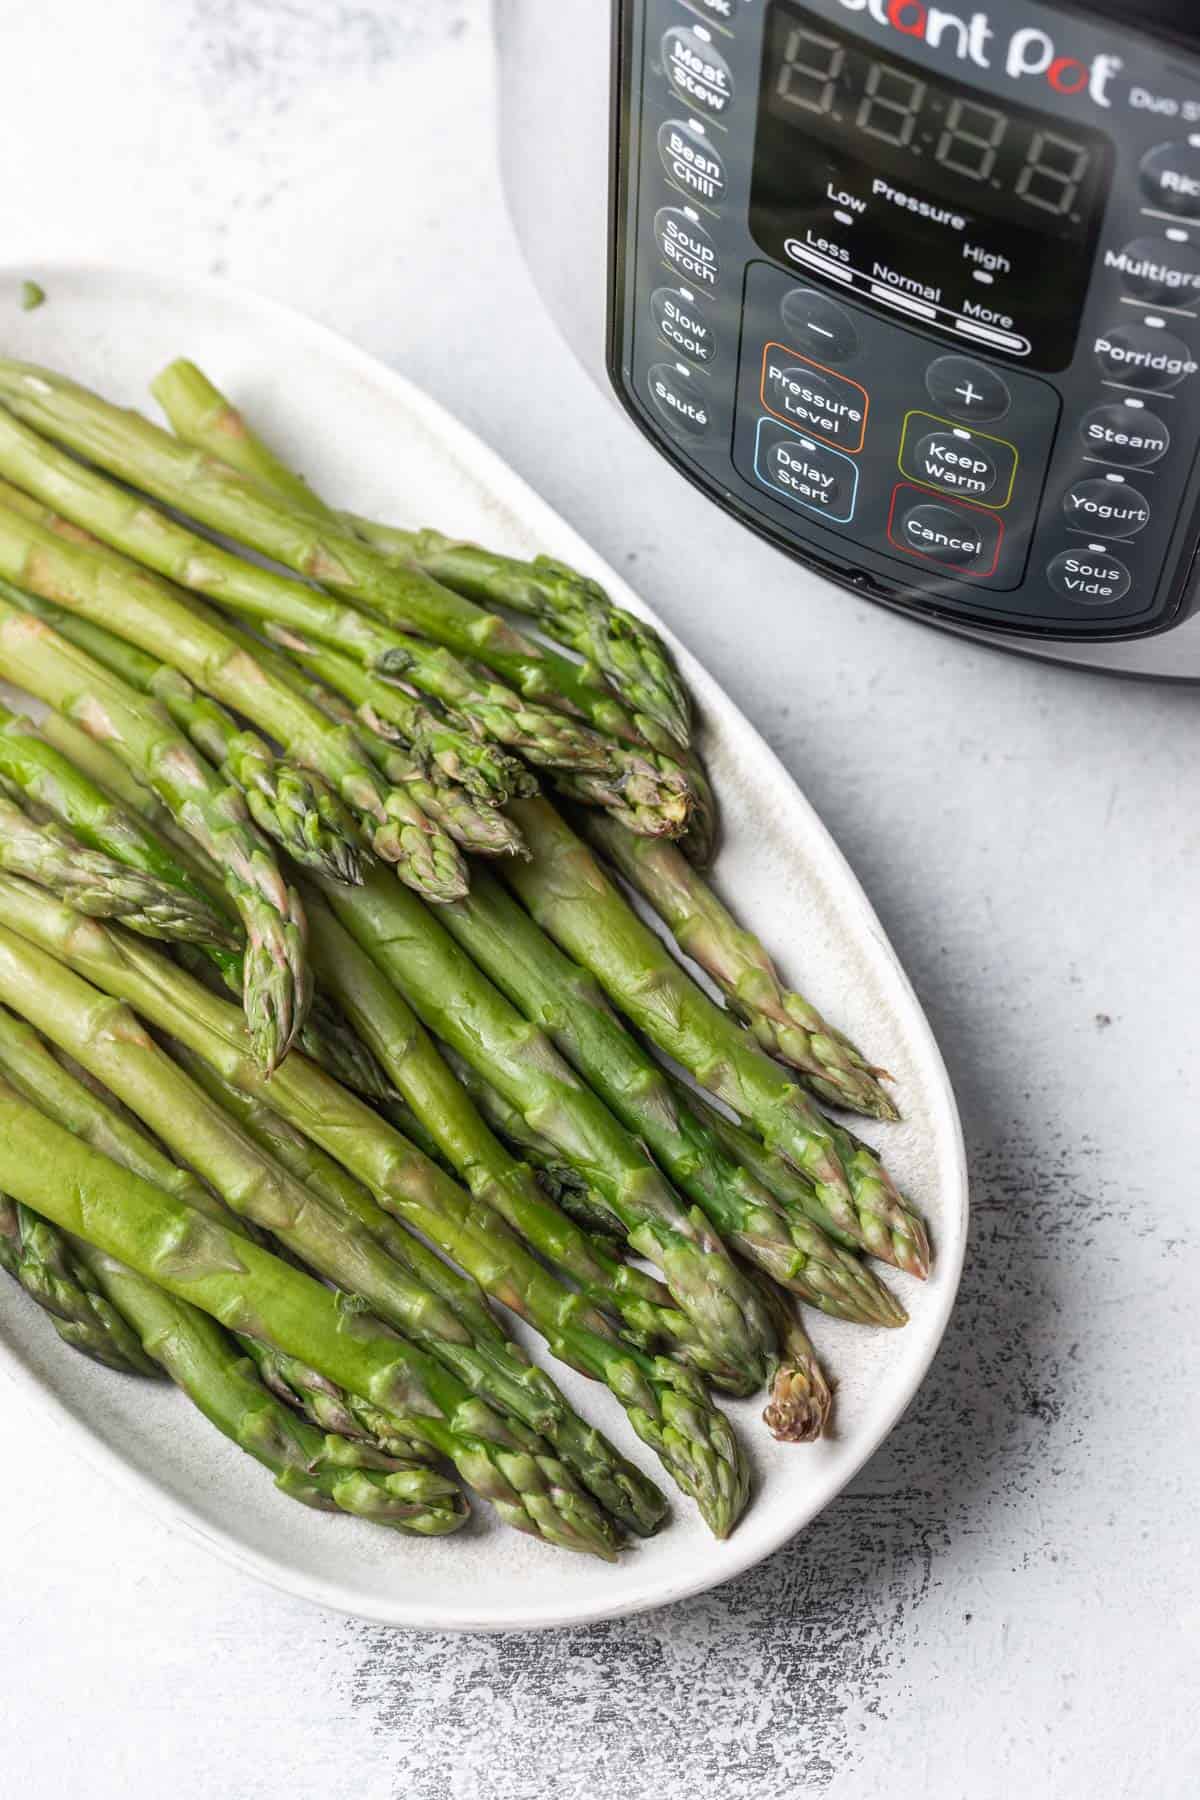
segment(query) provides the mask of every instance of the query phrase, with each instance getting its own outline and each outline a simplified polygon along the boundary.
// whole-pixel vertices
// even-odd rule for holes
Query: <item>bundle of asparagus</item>
[[[867,1257],[923,1277],[931,1254],[924,1225],[871,1148],[815,1104],[895,1119],[880,1071],[793,989],[699,873],[715,840],[714,798],[697,756],[687,695],[662,640],[585,577],[544,556],[526,563],[432,530],[386,526],[322,501],[193,364],[174,363],[153,385],[175,435],[48,371],[0,361],[0,674],[42,712],[0,710],[0,1261],[68,1345],[123,1374],[166,1373],[228,1438],[268,1467],[284,1495],[418,1535],[457,1530],[473,1490],[517,1530],[603,1558],[661,1527],[668,1505],[660,1487],[587,1419],[503,1326],[505,1309],[532,1327],[555,1357],[609,1389],[660,1468],[723,1537],[749,1498],[745,1455],[711,1392],[768,1392],[764,1420],[777,1439],[802,1443],[826,1429],[833,1391],[799,1312],[802,1305],[864,1325],[903,1326],[906,1310]],[[637,892],[725,998],[715,1002],[628,903]],[[543,779],[571,805],[569,822],[538,790]]]

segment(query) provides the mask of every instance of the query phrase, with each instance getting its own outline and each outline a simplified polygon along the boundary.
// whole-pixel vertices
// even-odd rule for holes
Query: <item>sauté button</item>
[[[654,216],[654,232],[664,259],[691,283],[712,289],[716,286],[719,273],[719,262],[715,242],[690,208],[661,207]]]
[[[1081,605],[1090,606],[1104,606],[1117,602],[1128,593],[1132,579],[1127,566],[1111,553],[1089,549],[1083,551],[1069,550],[1061,552],[1051,560],[1046,569],[1046,580],[1054,592]]]
[[[756,439],[755,472],[764,485],[780,492],[790,503],[837,522],[847,523],[853,516],[858,484],[858,469],[851,459],[794,432],[768,417],[759,420]]]
[[[716,205],[725,193],[726,181],[723,161],[700,126],[678,120],[668,120],[660,128],[657,135],[658,150],[665,170],[678,186],[708,205]]]
[[[1147,302],[1165,302],[1190,301],[1200,292],[1200,252],[1190,242],[1176,243],[1165,237],[1144,237],[1133,241],[1118,252],[1105,251],[1104,265],[1118,272],[1128,295]]]
[[[664,362],[651,366],[647,378],[650,395],[656,407],[675,429],[686,436],[699,439],[706,435],[713,422],[706,382],[683,367]]]
[[[1081,425],[1081,437],[1091,453],[1121,467],[1147,467],[1159,461],[1170,447],[1170,433],[1164,421],[1141,407],[1117,403],[1098,407],[1087,414]]]
[[[1150,518],[1150,506],[1145,496],[1123,482],[1094,479],[1080,482],[1067,491],[1062,504],[1068,522],[1077,528],[1105,538],[1129,538],[1144,529]]]
[[[1012,397],[1002,378],[988,366],[958,355],[946,355],[935,360],[928,368],[925,379],[927,391],[940,410],[957,419],[985,421],[999,419],[1008,412]]]
[[[1105,377],[1122,385],[1150,390],[1166,390],[1174,387],[1198,369],[1186,343],[1163,329],[1137,323],[1117,327],[1097,337],[1094,346],[1096,360]]]
[[[733,79],[729,66],[707,37],[688,27],[677,26],[669,29],[662,38],[662,58],[669,82],[676,93],[692,106],[700,108],[718,118],[727,112],[733,97]]]
[[[706,365],[712,362],[716,352],[716,342],[712,325],[701,309],[686,290],[661,287],[652,294],[651,310],[659,331],[672,347],[698,364]]]
[[[1140,164],[1140,181],[1143,193],[1156,209],[1182,217],[1200,218],[1200,148],[1188,141],[1162,143],[1146,153]]]
[[[840,363],[852,357],[859,348],[859,333],[849,313],[828,296],[809,288],[794,288],[784,298],[779,309],[790,341],[821,362]]]

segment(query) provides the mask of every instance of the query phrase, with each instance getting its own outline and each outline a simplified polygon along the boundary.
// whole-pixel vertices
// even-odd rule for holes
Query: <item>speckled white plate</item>
[[[959,1278],[967,1224],[967,1186],[960,1126],[945,1069],[923,1013],[870,905],[829,834],[772,752],[712,679],[675,644],[703,720],[702,747],[725,808],[718,884],[813,1000],[895,1074],[904,1124],[864,1128],[930,1221],[937,1261],[927,1284],[888,1274],[912,1315],[903,1332],[872,1331],[816,1317],[811,1330],[837,1383],[836,1433],[818,1446],[784,1447],[769,1439],[752,1401],[729,1407],[754,1461],[755,1496],[730,1540],[717,1544],[683,1500],[660,1536],[631,1550],[616,1568],[549,1550],[500,1526],[481,1503],[473,1524],[455,1537],[427,1542],[311,1512],[278,1494],[261,1468],[217,1436],[176,1392],[113,1376],[66,1352],[32,1304],[7,1281],[0,1291],[0,1366],[37,1407],[64,1427],[79,1454],[156,1512],[247,1572],[332,1608],[386,1623],[427,1629],[532,1629],[597,1620],[662,1605],[720,1583],[760,1560],[802,1528],[841,1491],[897,1421],[924,1376],[947,1322]],[[374,516],[480,537],[518,556],[548,551],[595,575],[621,604],[652,618],[649,608],[504,463],[422,392],[325,329],[276,305],[211,281],[178,279],[112,268],[59,265],[0,271],[3,354],[48,362],[129,405],[148,406],[147,381],[172,357],[186,353],[208,369],[323,492]],[[584,1410],[652,1473],[655,1457],[635,1440],[611,1395],[556,1366],[555,1373]],[[17,310],[17,288],[24,277],[40,280],[49,302],[31,314]]]

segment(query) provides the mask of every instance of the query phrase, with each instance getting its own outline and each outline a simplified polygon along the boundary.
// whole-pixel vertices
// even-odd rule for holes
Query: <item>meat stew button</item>
[[[691,106],[698,107],[711,116],[721,117],[728,109],[733,97],[733,80],[730,66],[714,47],[707,30],[677,26],[669,28],[662,39],[662,58],[668,79],[676,94]]]
[[[1151,512],[1150,505],[1146,497],[1123,481],[1102,479],[1083,480],[1070,488],[1064,497],[1063,508],[1069,524],[1100,537],[1122,539],[1136,535],[1148,524]]]
[[[1115,556],[1103,550],[1089,548],[1085,550],[1066,550],[1055,556],[1047,566],[1046,577],[1049,587],[1057,594],[1084,606],[1104,606],[1116,603],[1128,593],[1132,580],[1129,569]]]
[[[1117,403],[1097,407],[1087,414],[1080,427],[1083,440],[1092,454],[1120,467],[1147,467],[1158,462],[1170,447],[1170,434],[1165,422],[1140,406]]]

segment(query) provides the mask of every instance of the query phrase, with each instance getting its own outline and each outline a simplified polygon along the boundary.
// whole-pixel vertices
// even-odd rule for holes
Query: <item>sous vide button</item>
[[[1089,547],[1083,550],[1066,550],[1053,557],[1046,568],[1046,579],[1053,592],[1079,605],[1090,606],[1108,606],[1122,599],[1130,589],[1132,578],[1129,570],[1121,560],[1110,552]]]

